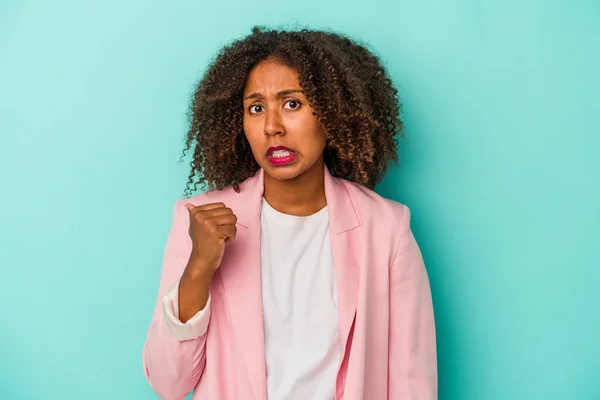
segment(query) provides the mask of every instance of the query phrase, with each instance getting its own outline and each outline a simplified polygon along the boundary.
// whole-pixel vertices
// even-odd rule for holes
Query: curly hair
[[[332,175],[352,181],[372,189],[382,179],[390,163],[398,164],[398,136],[402,135],[403,128],[397,91],[380,60],[365,46],[341,34],[307,29],[292,31],[254,27],[249,35],[228,44],[215,56],[195,89],[188,114],[190,121],[182,157],[193,147],[193,156],[186,191],[196,190],[199,183],[208,184],[210,190],[219,190],[231,185],[239,193],[239,184],[256,173],[259,168],[243,130],[243,92],[249,72],[262,61],[269,59],[290,67],[298,72],[300,84],[326,135],[326,146],[323,154],[325,163]]]

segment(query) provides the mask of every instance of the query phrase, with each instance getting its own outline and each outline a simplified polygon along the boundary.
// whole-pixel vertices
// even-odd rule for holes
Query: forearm
[[[179,320],[184,324],[191,318],[206,307],[209,297],[210,282],[212,278],[210,274],[205,272],[207,269],[198,264],[199,263],[190,259],[187,267],[182,275],[179,286],[178,303]]]

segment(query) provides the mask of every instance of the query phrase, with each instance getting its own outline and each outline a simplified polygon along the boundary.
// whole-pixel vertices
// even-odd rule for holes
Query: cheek
[[[243,121],[243,130],[247,137],[249,136],[249,133],[251,133],[251,124],[250,124],[248,119],[244,116]]]
[[[262,136],[259,128],[250,122],[248,120],[244,119],[243,126],[243,130],[247,140],[253,148],[258,141],[259,141],[261,136]]]

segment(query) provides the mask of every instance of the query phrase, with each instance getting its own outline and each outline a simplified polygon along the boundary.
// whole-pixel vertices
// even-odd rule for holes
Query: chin
[[[301,175],[304,171],[302,170],[301,166],[296,164],[292,164],[287,166],[273,166],[268,160],[264,163],[266,164],[263,168],[265,172],[272,178],[282,181],[288,180],[292,180],[296,178]]]
[[[267,170],[266,168],[265,171],[269,176],[273,178],[281,181],[292,180],[296,178],[301,175],[300,171],[289,169],[286,171],[287,168],[278,167],[274,167],[270,166]]]

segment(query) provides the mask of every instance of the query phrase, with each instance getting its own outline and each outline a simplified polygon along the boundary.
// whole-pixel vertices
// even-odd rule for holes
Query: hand
[[[195,206],[189,202],[184,205],[189,212],[190,220],[189,233],[193,244],[188,267],[193,269],[195,274],[212,277],[214,273],[220,266],[225,250],[225,242],[234,240],[237,232],[236,224],[237,218],[233,213],[233,211],[222,203],[214,203]]]

